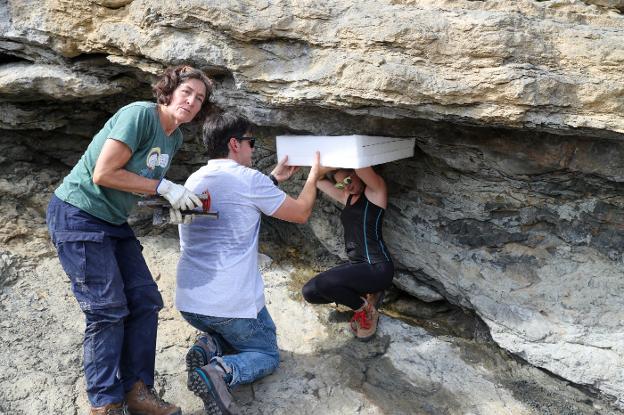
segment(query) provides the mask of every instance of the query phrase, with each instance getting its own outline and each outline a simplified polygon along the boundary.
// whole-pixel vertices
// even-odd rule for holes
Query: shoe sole
[[[188,352],[186,356],[186,368],[187,372],[190,372],[197,368],[201,367],[208,364],[208,358],[205,351],[201,347],[194,345]]]
[[[371,335],[366,337],[361,337],[355,336],[356,339],[361,342],[367,342],[371,340],[375,335],[375,333]]]
[[[231,414],[223,406],[220,400],[214,394],[215,387],[209,376],[200,369],[202,368],[194,368],[189,374],[187,384],[188,389],[191,391],[203,401],[206,412],[207,415],[226,415]]]
[[[132,411],[128,410],[127,414],[130,415],[150,415],[150,413],[144,412],[140,412]],[[181,409],[168,415],[182,415],[182,413]]]
[[[354,327],[351,327],[351,331],[356,339],[363,342],[366,342],[370,340],[375,336],[376,332],[376,329],[371,335],[367,336],[359,336],[357,335],[357,331],[352,328]]]

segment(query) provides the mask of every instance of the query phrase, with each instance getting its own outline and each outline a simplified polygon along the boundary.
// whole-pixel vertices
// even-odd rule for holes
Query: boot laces
[[[356,323],[360,326],[359,327],[363,329],[367,329],[371,328],[372,323],[371,322],[368,315],[367,308],[362,309],[364,310],[357,311],[355,312],[351,321]]]
[[[129,412],[127,407],[125,404],[118,408],[110,408],[106,410],[106,415],[129,415]]]
[[[156,391],[154,387],[148,387],[147,390],[149,394],[149,398],[153,399],[156,402],[159,407],[166,407],[170,405],[170,404],[160,397]]]

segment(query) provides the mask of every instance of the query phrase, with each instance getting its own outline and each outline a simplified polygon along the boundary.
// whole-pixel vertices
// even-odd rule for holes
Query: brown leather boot
[[[140,380],[135,383],[130,391],[126,395],[126,400],[129,410],[132,415],[181,415],[181,409],[178,407],[167,402],[160,398],[154,389],[147,387],[143,381]]]
[[[129,415],[127,407],[124,403],[113,403],[109,404],[99,407],[91,407],[90,411],[90,415]]]

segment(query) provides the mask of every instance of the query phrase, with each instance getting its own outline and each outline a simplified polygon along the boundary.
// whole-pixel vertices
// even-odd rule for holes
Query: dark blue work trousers
[[[154,384],[154,374],[158,313],[163,306],[162,298],[142,255],[142,247],[128,224],[114,225],[99,219],[72,205],[53,196],[48,206],[47,215],[48,228],[63,268],[71,282],[72,290],[86,318],[86,326],[84,340],[84,367],[88,398],[94,407],[122,401],[127,391],[140,379],[150,386]]]

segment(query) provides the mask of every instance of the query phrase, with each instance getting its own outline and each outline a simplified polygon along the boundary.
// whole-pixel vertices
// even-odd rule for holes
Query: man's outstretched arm
[[[296,200],[287,195],[283,203],[272,216],[278,219],[302,224],[306,222],[311,214],[316,197],[317,192],[316,183],[331,168],[325,168],[320,165],[320,154],[316,151],[315,159],[311,168],[307,179],[302,190]]]

